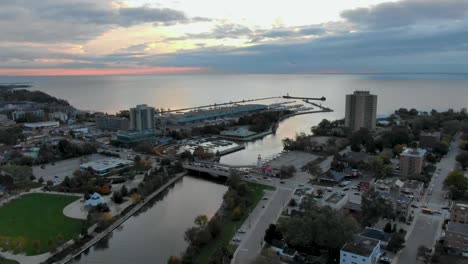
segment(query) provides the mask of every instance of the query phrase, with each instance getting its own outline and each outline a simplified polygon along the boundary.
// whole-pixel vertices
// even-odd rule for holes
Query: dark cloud
[[[320,25],[296,27],[288,27],[269,29],[252,29],[243,25],[232,23],[223,23],[215,26],[211,31],[195,34],[187,34],[177,37],[166,38],[165,41],[175,41],[191,39],[225,39],[229,38],[233,39],[246,38],[252,43],[261,41],[267,39],[277,39],[294,38],[315,35],[323,35],[327,30]]]
[[[111,1],[103,0],[69,0],[65,1],[61,0],[17,0],[13,1],[5,0],[0,0],[0,31],[2,35],[2,40],[13,42],[80,42],[92,39],[113,27],[127,27],[144,23],[164,24],[185,23],[196,22],[209,19],[199,17],[192,19],[188,18],[183,12],[167,8],[137,7],[122,8],[118,9],[112,8]]]
[[[384,30],[342,34],[314,39],[303,40],[298,42],[261,44],[243,48],[235,48],[220,50],[211,50],[201,49],[197,51],[146,57],[140,60],[146,64],[159,63],[163,62],[168,66],[195,66],[208,67],[222,71],[231,72],[278,73],[310,72],[326,69],[333,69],[345,71],[422,72],[432,71],[441,72],[468,72],[468,61],[461,58],[468,58],[468,20],[444,27],[442,31],[438,25],[422,29],[416,28],[395,28]]]
[[[342,12],[341,16],[350,22],[360,25],[367,28],[383,28],[405,26],[420,23],[433,23],[439,20],[458,20],[468,18],[468,1],[464,0],[403,0],[403,1],[383,3],[369,8],[359,8]]]

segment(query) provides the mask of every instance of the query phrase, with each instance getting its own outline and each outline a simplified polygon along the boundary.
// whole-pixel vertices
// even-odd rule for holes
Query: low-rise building
[[[47,121],[45,122],[28,123],[24,123],[24,128],[27,129],[41,129],[52,128],[56,128],[60,126],[60,123],[57,121]]]
[[[449,222],[445,234],[445,245],[452,250],[464,256],[468,256],[468,224],[462,224],[454,222]]]
[[[424,162],[424,158],[426,153],[426,150],[419,148],[406,148],[400,155],[400,175],[405,176],[410,176],[419,175],[421,174]]]
[[[454,203],[453,204],[451,208],[450,221],[454,223],[465,224],[467,224],[468,226],[468,204]]]
[[[358,235],[354,235],[351,241],[347,242],[342,248],[340,252],[340,264],[377,264],[381,253],[381,245],[379,240],[374,239],[365,237]]]
[[[438,131],[434,132],[421,132],[419,138],[419,146],[422,148],[431,149],[435,147],[440,141],[441,137],[441,133]]]
[[[391,178],[393,179],[380,179],[375,181],[374,186],[374,191],[380,193],[396,194],[400,194],[400,190],[401,188],[404,184],[401,180],[396,178]]]
[[[128,119],[127,118],[110,115],[99,115],[95,117],[96,125],[96,127],[101,130],[112,131],[125,130],[129,129],[130,123]]]
[[[36,118],[40,118],[40,119],[45,117],[45,112],[41,109],[32,108],[30,109],[26,109],[16,110],[11,113],[12,117],[12,120],[16,121],[19,120],[25,119],[29,116],[35,117]]]
[[[155,130],[148,130],[138,131],[128,130],[126,131],[119,131],[117,134],[117,140],[124,144],[132,144],[134,145],[142,143],[155,144],[158,140]]]
[[[404,181],[403,185],[400,190],[400,194],[406,195],[410,197],[415,197],[413,198],[419,199],[424,193],[424,183],[416,180],[407,180],[405,181]]]
[[[397,178],[390,179],[383,179],[377,180],[374,184],[374,191],[380,193],[384,193],[398,195],[404,195],[408,197],[413,198],[419,199],[423,195],[424,191],[424,183],[419,181],[413,180],[409,180],[403,181]]]
[[[54,113],[49,113],[49,120],[58,120],[64,123],[68,120],[68,114],[61,112],[52,112]]]
[[[384,193],[379,193],[379,194],[393,210],[393,211],[396,215],[397,219],[404,220],[405,222],[408,221],[411,215],[411,204],[413,203],[414,199],[405,195],[394,194]]]
[[[379,240],[381,244],[381,246],[385,248],[388,244],[391,238],[391,235],[387,233],[386,234],[383,230],[374,228],[366,227],[360,234],[361,236],[374,239],[377,240]]]
[[[239,127],[239,128],[231,130],[226,130],[221,132],[220,135],[224,137],[232,138],[237,139],[242,139],[247,138],[253,136],[257,134],[256,132],[250,131],[248,127]]]
[[[333,193],[331,196],[321,202],[321,206],[328,206],[335,210],[339,210],[343,208],[345,206],[349,199],[348,195],[344,193]]]
[[[106,159],[84,163],[80,165],[81,170],[91,170],[96,174],[100,176],[104,176],[109,174],[113,172],[119,171],[123,169],[127,168],[133,165],[134,163],[133,161],[129,160],[122,159],[116,158],[108,158],[110,159]]]

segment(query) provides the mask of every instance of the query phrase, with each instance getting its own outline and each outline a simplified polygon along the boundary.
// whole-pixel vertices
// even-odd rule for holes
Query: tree
[[[463,151],[458,155],[456,156],[456,160],[460,163],[464,171],[468,166],[468,151]]]
[[[464,176],[463,172],[455,171],[453,171],[448,175],[444,181],[444,186],[448,188],[451,193],[452,197],[452,199],[456,200],[462,197],[468,189],[468,179]]]
[[[123,184],[120,190],[120,194],[124,197],[128,195],[128,190],[126,186],[124,185]]]
[[[34,247],[37,253],[38,251],[39,253],[41,246],[40,240],[35,240],[34,243]]]
[[[241,208],[242,207],[236,206],[238,207],[235,207],[231,214],[231,220],[235,221],[240,220],[243,214],[243,212]]]
[[[303,168],[302,166],[302,170],[308,172],[311,176],[315,176],[315,177],[319,176],[324,173],[323,172],[321,166],[318,164],[314,164],[316,163],[308,162]]]
[[[396,253],[401,250],[404,246],[405,241],[404,236],[405,238],[404,232],[395,232],[392,236],[388,244],[387,249],[395,253]]]
[[[269,244],[272,244],[273,240],[281,240],[283,237],[281,233],[277,228],[275,224],[270,224],[268,229],[265,232],[264,241]]]
[[[388,221],[383,230],[385,233],[391,233],[392,231],[392,225],[390,221]]]
[[[135,164],[139,164],[141,161],[141,156],[139,155],[135,155],[134,160]]]
[[[393,149],[393,153],[396,157],[396,155],[400,155],[404,149],[405,147],[404,145],[398,144],[394,146]]]
[[[115,203],[120,204],[123,202],[123,198],[122,194],[118,191],[114,191],[112,195],[112,199]]]
[[[238,189],[242,182],[242,180],[240,174],[235,171],[231,170],[229,178],[227,182],[230,187],[234,189]]]
[[[44,181],[43,177],[40,177],[38,180],[39,183],[42,184],[44,183]]]
[[[200,227],[201,227],[205,226],[208,222],[208,217],[205,215],[199,215],[195,218],[194,223]]]
[[[296,169],[294,165],[282,165],[279,172],[281,176],[281,178],[289,178],[293,177],[295,172],[296,172]]]
[[[182,260],[179,258],[175,256],[170,256],[168,260],[167,264],[182,264]]]

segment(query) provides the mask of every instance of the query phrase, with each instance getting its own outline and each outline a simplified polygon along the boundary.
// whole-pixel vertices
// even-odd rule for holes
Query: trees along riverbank
[[[234,246],[229,245],[229,243],[237,231],[245,221],[249,214],[260,200],[263,196],[265,190],[274,188],[268,186],[242,181],[239,175],[233,174],[228,181],[229,188],[223,198],[223,204],[217,213],[210,219],[206,216],[199,216],[194,219],[195,226],[188,229],[185,233],[185,240],[191,244],[189,246],[181,258],[174,256],[169,257],[168,263],[179,263],[190,264],[195,263],[199,264],[210,263],[229,263],[235,250]]]

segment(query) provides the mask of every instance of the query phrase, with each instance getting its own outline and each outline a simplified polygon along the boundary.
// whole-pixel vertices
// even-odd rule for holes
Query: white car
[[[242,233],[246,233],[247,232],[243,229],[239,229],[238,232],[239,233],[244,234]]]

